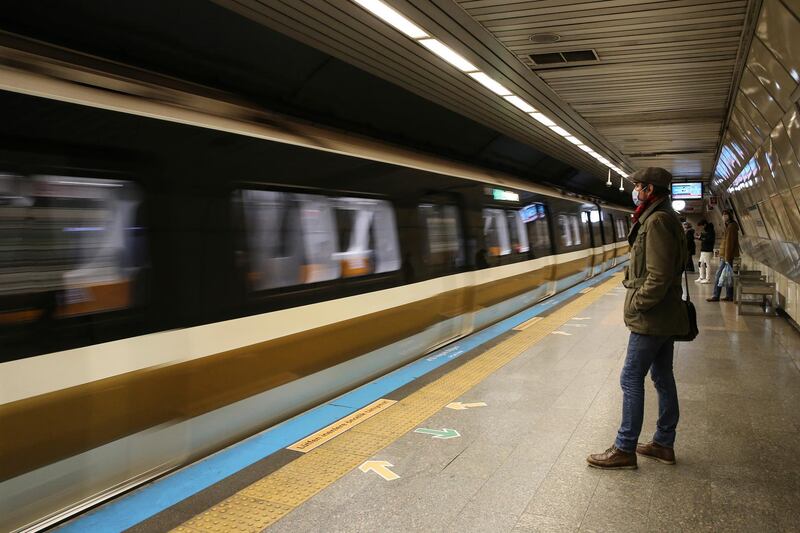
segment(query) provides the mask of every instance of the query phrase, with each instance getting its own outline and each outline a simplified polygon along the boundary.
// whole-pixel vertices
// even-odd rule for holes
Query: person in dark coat
[[[697,224],[700,232],[698,238],[700,241],[700,257],[698,262],[699,272],[699,276],[696,282],[701,283],[710,283],[709,275],[710,269],[710,265],[713,259],[716,239],[714,224],[705,220],[702,220]]]
[[[687,221],[683,223],[683,225],[685,230],[687,243],[688,259],[686,266],[686,272],[695,272],[693,257],[696,253],[695,238],[695,231],[691,224]]]

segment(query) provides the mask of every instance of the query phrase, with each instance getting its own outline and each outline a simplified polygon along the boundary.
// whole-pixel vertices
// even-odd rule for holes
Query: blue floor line
[[[282,449],[453,360],[549,309],[573,297],[585,288],[604,282],[623,267],[617,266],[504,320],[460,340],[315,408],[222,450],[100,507],[65,524],[56,530],[65,533],[81,532],[118,533],[135,525]]]

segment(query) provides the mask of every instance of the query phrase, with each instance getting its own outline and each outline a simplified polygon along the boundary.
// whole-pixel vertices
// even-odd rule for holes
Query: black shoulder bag
[[[699,332],[695,307],[690,300],[688,281],[688,275],[685,268],[684,271],[684,279],[686,283],[686,300],[682,300],[682,303],[685,308],[688,317],[689,327],[688,332],[683,335],[676,335],[673,340],[680,342],[689,342],[694,340],[698,336]]]

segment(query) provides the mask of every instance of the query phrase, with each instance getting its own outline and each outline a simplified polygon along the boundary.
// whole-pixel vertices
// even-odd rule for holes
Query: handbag
[[[684,279],[686,283],[686,300],[680,300],[685,308],[688,318],[689,328],[687,333],[683,335],[676,335],[673,340],[680,342],[691,342],[699,335],[699,329],[697,323],[697,317],[695,308],[693,304],[690,300],[687,271],[684,268]]]

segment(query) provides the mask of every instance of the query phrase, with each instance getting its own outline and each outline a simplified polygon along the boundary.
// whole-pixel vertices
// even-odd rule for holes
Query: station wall
[[[762,270],[779,289],[781,300],[780,305],[795,321],[800,322],[798,299],[800,295],[800,162],[800,38],[800,3],[786,0],[764,0],[739,86],[736,93],[711,186],[715,194],[722,197],[723,203],[734,207],[742,227],[741,241],[744,266]]]

